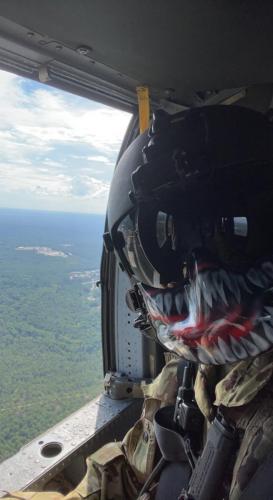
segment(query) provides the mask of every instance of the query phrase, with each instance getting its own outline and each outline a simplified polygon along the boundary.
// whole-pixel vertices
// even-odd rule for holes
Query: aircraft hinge
[[[105,376],[104,382],[104,386],[106,394],[112,399],[116,400],[120,399],[143,398],[142,383],[147,383],[147,380],[136,379],[130,378],[118,372],[107,372]]]

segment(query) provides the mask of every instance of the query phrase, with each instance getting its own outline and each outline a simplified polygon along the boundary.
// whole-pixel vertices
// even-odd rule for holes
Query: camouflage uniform
[[[195,393],[198,404],[208,422],[212,420],[216,407],[220,406],[226,417],[234,422],[240,431],[240,443],[232,474],[229,500],[238,500],[259,466],[273,450],[273,388],[272,384],[273,366],[273,349],[255,358],[243,361],[227,367],[221,367],[200,365],[195,384]]]
[[[87,471],[85,477],[77,487],[65,497],[60,493],[38,492],[17,492],[6,498],[17,498],[29,500],[79,500],[83,498],[90,500],[135,500],[143,484],[153,469],[155,464],[157,447],[153,427],[153,418],[156,411],[166,405],[174,404],[177,392],[177,381],[176,377],[178,358],[167,354],[168,362],[159,375],[151,384],[143,385],[142,388],[145,398],[141,417],[128,432],[122,442],[109,443],[87,458]]]
[[[245,487],[259,466],[273,449],[273,388],[271,384],[273,373],[273,349],[253,359],[222,367],[204,365],[200,365],[195,384],[195,391],[197,402],[209,425],[215,414],[216,407],[221,405],[227,418],[231,419],[241,431],[241,440],[231,477],[229,500],[238,500]],[[121,443],[109,443],[87,458],[87,471],[85,477],[77,487],[65,497],[61,494],[45,492],[38,493],[24,492],[13,493],[12,498],[31,500],[79,500],[83,498],[90,500],[135,500],[138,492],[155,465],[157,447],[152,423],[154,415],[158,408],[174,403],[177,391],[177,358],[172,358],[152,384],[142,386],[145,397],[142,415]]]

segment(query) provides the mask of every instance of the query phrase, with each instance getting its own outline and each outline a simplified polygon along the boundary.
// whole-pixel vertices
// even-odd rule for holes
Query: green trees
[[[29,252],[15,252],[14,237],[11,233],[0,246],[0,433],[0,462],[14,453],[23,445],[83,405],[102,391],[102,364],[100,314],[100,298],[99,289],[95,288],[85,279],[70,280],[70,272],[99,268],[99,251],[90,255],[85,249],[81,253],[79,241],[77,251],[69,258],[52,257],[40,255]],[[52,242],[52,247],[59,247]],[[97,249],[101,246],[96,241]]]

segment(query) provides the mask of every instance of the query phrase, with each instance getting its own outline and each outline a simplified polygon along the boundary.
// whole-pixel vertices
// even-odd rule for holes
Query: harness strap
[[[154,426],[155,434],[159,448],[163,457],[166,461],[173,462],[187,462],[188,460],[185,450],[184,440],[181,435],[175,429],[175,425],[173,421],[174,410],[174,406],[168,406],[158,410],[155,415],[154,420]]]

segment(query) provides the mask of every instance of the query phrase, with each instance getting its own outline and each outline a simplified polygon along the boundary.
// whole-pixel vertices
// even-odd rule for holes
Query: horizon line
[[[32,208],[12,207],[1,207],[0,205],[0,210],[8,210],[36,212],[45,212],[65,214],[78,215],[91,215],[102,216],[106,217],[106,211],[105,213],[101,212],[75,212],[59,210],[45,209]]]

